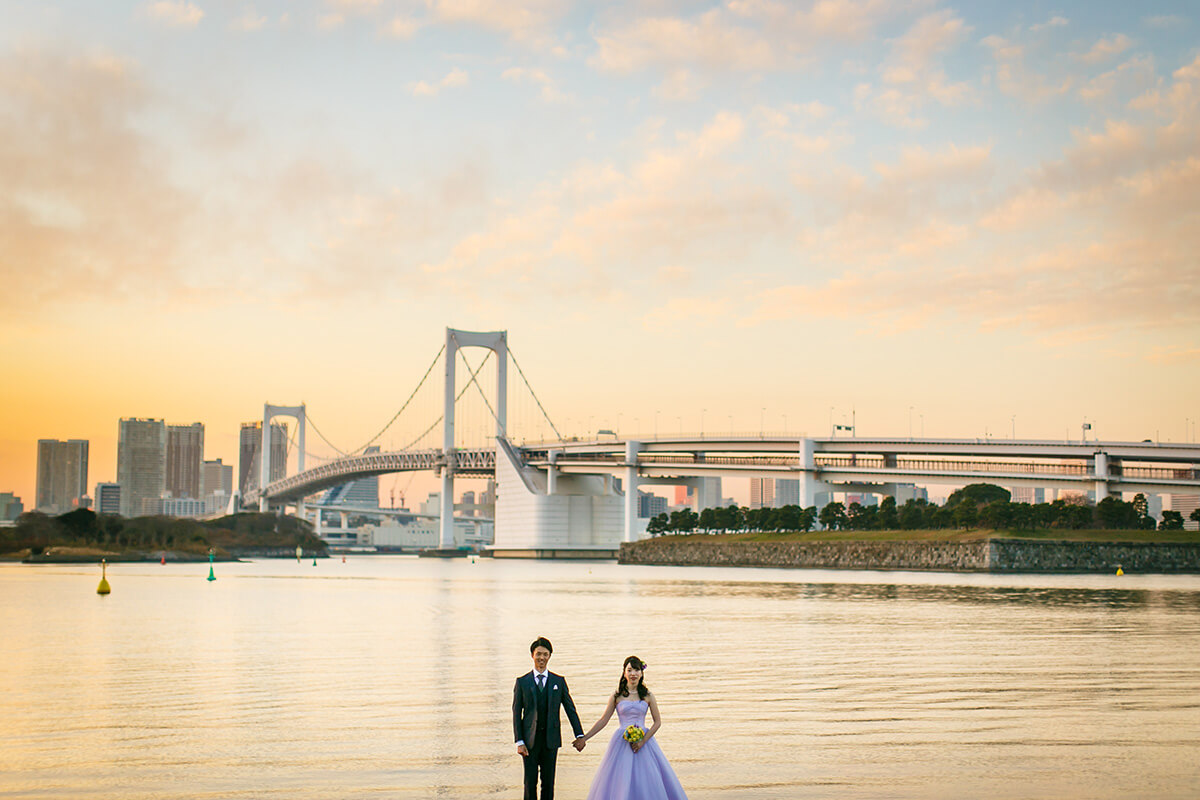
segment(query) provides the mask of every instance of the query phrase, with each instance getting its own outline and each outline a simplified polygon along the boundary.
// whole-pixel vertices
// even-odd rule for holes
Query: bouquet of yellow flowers
[[[631,744],[642,741],[645,737],[645,733],[641,728],[635,725],[628,726],[623,735],[624,739]]]

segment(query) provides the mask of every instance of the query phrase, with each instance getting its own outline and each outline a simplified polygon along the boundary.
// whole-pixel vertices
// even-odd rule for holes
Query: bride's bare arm
[[[655,696],[650,692],[647,697],[648,704],[653,723],[646,732],[645,739],[648,740],[661,726],[661,719]]]
[[[606,708],[601,717],[583,737],[585,741],[589,740],[597,733],[604,728],[611,718],[616,706],[616,700],[615,695],[610,695]]]

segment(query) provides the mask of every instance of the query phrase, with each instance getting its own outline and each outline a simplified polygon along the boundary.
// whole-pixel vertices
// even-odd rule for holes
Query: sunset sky
[[[948,2],[885,0],[573,3],[562,0],[162,0],[158,2],[0,0],[0,342],[0,486],[33,507],[37,438],[91,440],[90,484],[115,478],[118,418],[131,415],[207,425],[207,457],[237,463],[237,425],[260,416],[263,403],[306,404],[322,432],[342,448],[360,445],[383,427],[414,389],[451,328],[508,331],[510,347],[560,430],[783,431],[821,435],[853,417],[861,435],[1064,438],[1089,421],[1099,439],[1194,440],[1200,400],[1200,8],[1193,2]],[[432,400],[380,442],[392,446],[436,416]]]

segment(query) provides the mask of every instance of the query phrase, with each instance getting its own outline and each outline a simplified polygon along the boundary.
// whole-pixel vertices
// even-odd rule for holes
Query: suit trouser
[[[539,770],[541,775],[541,800],[553,800],[556,763],[558,748],[549,747],[542,744],[536,744],[530,750],[530,755],[523,756],[524,768],[524,800],[538,800],[537,787]]]

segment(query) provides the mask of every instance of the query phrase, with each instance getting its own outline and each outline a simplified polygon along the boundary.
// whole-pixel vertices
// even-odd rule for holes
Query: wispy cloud
[[[192,3],[185,0],[159,0],[147,4],[144,8],[144,13],[150,18],[169,27],[194,27],[199,24],[205,15],[204,11]]]
[[[1118,34],[1109,38],[1102,38],[1095,43],[1090,50],[1085,53],[1074,55],[1078,60],[1084,63],[1093,65],[1105,62],[1126,51],[1132,46],[1133,42],[1129,37],[1123,34]]]
[[[409,84],[409,89],[414,96],[436,96],[444,89],[466,86],[469,82],[469,73],[459,68],[453,68],[448,74],[438,81],[431,83],[424,81],[418,81]]]
[[[267,22],[267,16],[258,13],[253,7],[249,7],[244,10],[242,14],[233,20],[230,25],[231,29],[242,32],[248,33],[257,31],[263,28]]]

